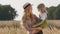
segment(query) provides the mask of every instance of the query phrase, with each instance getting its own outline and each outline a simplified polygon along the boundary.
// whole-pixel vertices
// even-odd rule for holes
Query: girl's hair
[[[42,8],[46,6],[42,3],[40,4],[39,4],[37,8]]]
[[[39,4],[37,8],[39,9],[44,8],[44,12],[48,13],[46,9],[44,4],[42,3],[40,4]]]

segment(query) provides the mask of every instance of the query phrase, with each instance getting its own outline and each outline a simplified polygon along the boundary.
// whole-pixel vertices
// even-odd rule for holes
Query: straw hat
[[[27,4],[26,2],[23,6],[24,9],[31,5],[31,4],[27,2]]]

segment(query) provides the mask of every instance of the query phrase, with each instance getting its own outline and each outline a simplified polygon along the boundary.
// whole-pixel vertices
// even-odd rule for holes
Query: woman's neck
[[[30,17],[32,13],[28,13],[30,14],[25,14],[26,17]]]

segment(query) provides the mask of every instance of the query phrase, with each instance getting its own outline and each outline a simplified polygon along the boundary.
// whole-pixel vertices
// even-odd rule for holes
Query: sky
[[[32,5],[33,9],[32,10],[35,15],[38,16],[37,6],[41,3],[44,3],[46,7],[54,6],[58,6],[56,5],[60,4],[60,0],[0,0],[0,4],[5,5],[11,5],[14,9],[15,7],[15,11],[16,9],[18,16],[13,20],[18,20],[18,21],[22,20],[23,14],[24,14],[23,5],[28,2],[32,4],[33,6]]]

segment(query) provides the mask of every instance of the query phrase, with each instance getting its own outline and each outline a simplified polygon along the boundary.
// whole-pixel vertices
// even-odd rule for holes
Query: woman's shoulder
[[[38,17],[34,14],[32,14],[33,18],[38,19]]]

